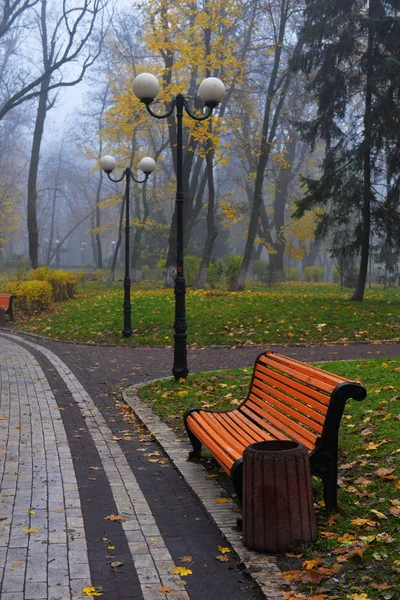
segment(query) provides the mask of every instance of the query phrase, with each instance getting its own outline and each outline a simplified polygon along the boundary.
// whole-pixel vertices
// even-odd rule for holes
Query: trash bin
[[[293,550],[304,544],[310,543],[316,540],[317,533],[312,491],[310,467],[308,453],[305,447],[295,441],[266,441],[249,445],[245,450],[243,456],[243,543],[247,548],[264,552],[278,553]]]

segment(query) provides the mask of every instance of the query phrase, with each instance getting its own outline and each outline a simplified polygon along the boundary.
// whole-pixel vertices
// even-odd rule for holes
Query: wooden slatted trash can
[[[313,500],[310,468],[308,453],[305,447],[294,441],[272,441],[250,444],[245,450],[243,456],[243,543],[247,548],[263,552],[279,553],[297,549],[302,545],[315,541],[317,536],[316,521]]]

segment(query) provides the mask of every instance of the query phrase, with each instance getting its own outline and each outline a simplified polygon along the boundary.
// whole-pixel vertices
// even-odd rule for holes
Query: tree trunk
[[[361,236],[361,253],[358,277],[355,290],[351,299],[353,301],[361,301],[363,300],[368,271],[369,251],[371,227],[371,158],[372,136],[372,98],[373,84],[372,80],[373,76],[373,58],[374,50],[372,25],[371,22],[375,14],[376,0],[370,0],[369,7],[369,21],[368,44],[366,56],[367,60],[366,75],[367,75],[364,118],[364,133],[363,180],[362,232]]]
[[[196,278],[196,282],[195,286],[199,288],[206,288],[209,266],[211,261],[214,242],[218,234],[218,231],[215,224],[215,190],[213,164],[214,151],[211,147],[211,142],[208,146],[206,157],[206,163],[208,186],[209,195],[208,196],[207,219],[207,234],[202,256],[199,272]],[[213,123],[209,122],[209,128],[211,133]]]
[[[30,159],[28,179],[27,200],[27,224],[29,244],[29,255],[32,269],[38,268],[38,258],[39,236],[37,220],[37,179],[40,155],[40,151],[47,111],[46,105],[47,105],[48,92],[50,81],[47,77],[41,84],[41,93],[39,97]]]

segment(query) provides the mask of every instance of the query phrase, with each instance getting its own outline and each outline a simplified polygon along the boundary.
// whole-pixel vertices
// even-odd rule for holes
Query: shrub
[[[47,282],[51,285],[53,300],[57,302],[63,301],[69,298],[73,298],[76,292],[77,285],[79,281],[79,276],[69,271],[57,270],[51,269],[47,267],[41,267],[30,272],[30,276],[31,280],[38,281]]]
[[[151,270],[149,266],[147,265],[143,265],[141,269],[142,271],[142,276],[143,280],[151,280]]]
[[[161,259],[157,261],[156,270],[156,275],[157,281],[161,281],[163,278],[166,265],[166,259]]]
[[[259,260],[254,261],[252,271],[257,281],[266,282],[268,278],[268,267],[269,263],[268,261],[259,259]]]
[[[51,285],[48,281],[30,280],[26,281],[9,282],[6,292],[14,294],[18,297],[14,301],[16,309],[21,311],[27,315],[32,315],[49,309],[52,303],[52,289]]]
[[[210,263],[207,278],[207,282],[213,290],[218,284],[222,284],[224,269],[222,260],[218,260],[214,263]]]
[[[228,289],[231,289],[236,279],[239,272],[242,261],[242,257],[238,255],[227,255],[223,260],[224,268],[224,272],[226,279]]]
[[[310,266],[304,268],[304,277],[305,281],[310,282],[319,282],[323,280],[324,276],[324,268],[322,267]]]
[[[193,255],[187,255],[184,259],[184,275],[187,286],[193,286],[195,282],[200,266],[201,262],[199,258]]]
[[[299,269],[293,267],[289,269],[289,280],[292,281],[298,281],[300,278],[300,274]]]

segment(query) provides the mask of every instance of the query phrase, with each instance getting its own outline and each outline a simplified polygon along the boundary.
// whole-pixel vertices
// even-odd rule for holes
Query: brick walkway
[[[0,599],[19,600],[88,598],[81,590],[95,586],[106,600],[131,599],[251,600],[280,597],[281,580],[273,559],[262,565],[264,596],[232,559],[226,563],[215,561],[219,545],[227,545],[222,533],[233,532],[234,517],[229,506],[215,512],[214,497],[220,493],[199,471],[188,469],[184,456],[174,456],[173,442],[161,437],[171,457],[163,459],[163,450],[138,423],[125,423],[115,405],[116,394],[129,385],[171,373],[172,351],[163,349],[141,349],[83,346],[35,340],[31,337],[11,335],[0,331],[0,557]],[[258,352],[255,348],[230,349],[189,350],[189,365],[192,371],[251,365]],[[284,353],[308,360],[400,355],[400,344],[378,346],[365,344],[343,348],[285,348]],[[188,566],[179,559],[190,555],[192,575],[182,578],[172,573],[173,566]],[[194,495],[205,495],[202,501],[222,530],[218,529]],[[230,545],[239,547],[240,543],[233,534]],[[124,520],[109,520],[110,515],[120,515]],[[184,478],[194,491],[189,491]]]

